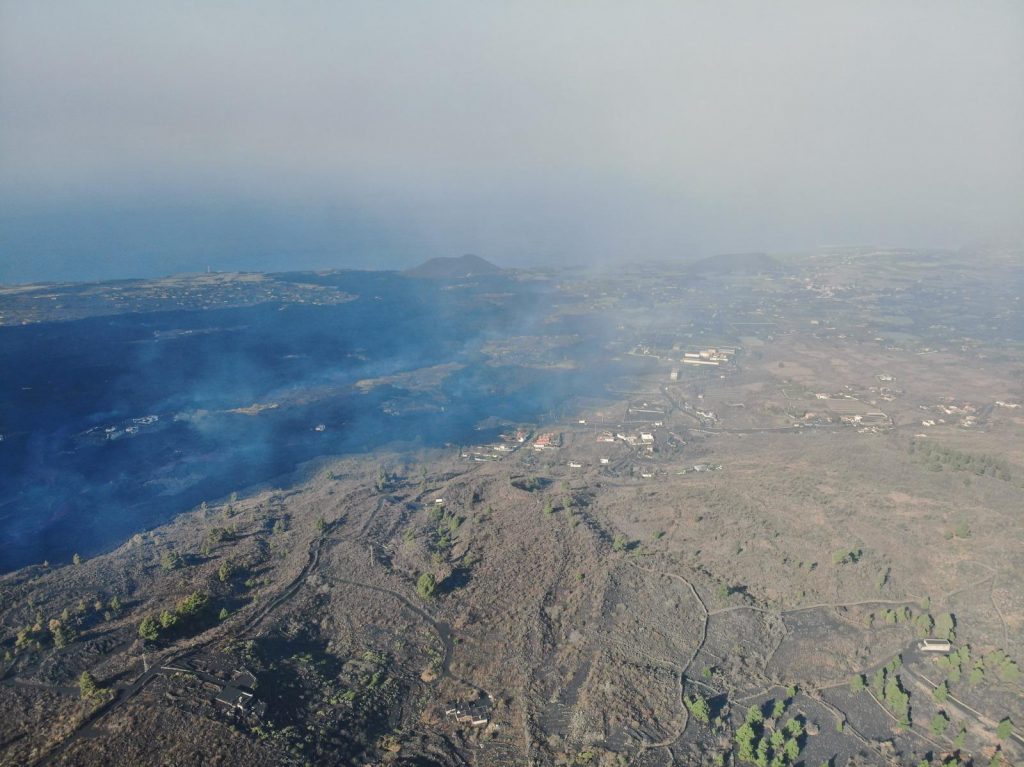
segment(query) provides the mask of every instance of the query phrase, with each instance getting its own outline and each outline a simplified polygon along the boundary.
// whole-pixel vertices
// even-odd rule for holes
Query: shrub
[[[226,560],[218,567],[218,579],[222,582],[226,582],[231,576],[233,568],[230,562]]]
[[[850,563],[856,563],[862,557],[862,550],[859,548],[851,548],[849,549],[842,549],[834,551],[832,555],[832,563],[835,565]]]
[[[203,592],[195,591],[177,603],[175,611],[180,618],[187,619],[195,616],[202,612],[208,602],[208,596]]]
[[[939,615],[935,618],[934,631],[935,635],[952,641],[955,636],[955,627],[956,623],[955,618],[952,614],[947,612]]]
[[[170,549],[164,551],[161,555],[160,563],[162,568],[167,571],[171,571],[177,569],[181,566],[181,557],[174,551]]]
[[[101,696],[102,691],[92,674],[87,670],[82,672],[79,678],[78,683],[80,694],[83,699],[89,699]]]
[[[694,697],[686,702],[687,708],[696,720],[706,725],[709,721],[710,715],[710,709],[708,703],[700,694],[696,694]]]
[[[417,582],[416,593],[423,599],[428,600],[434,597],[436,589],[436,577],[431,573],[422,573]]]
[[[141,622],[138,628],[138,635],[144,639],[151,641],[155,641],[158,637],[159,629],[157,621],[151,616],[146,616]]]

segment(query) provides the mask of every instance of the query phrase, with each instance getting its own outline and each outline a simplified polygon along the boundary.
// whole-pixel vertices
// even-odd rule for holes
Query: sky
[[[0,282],[100,279],[216,269],[401,268],[431,257],[473,252],[501,265],[580,264],[690,258],[722,252],[811,250],[822,246],[866,244],[951,248],[1024,239],[1024,3],[987,1],[733,2],[472,1],[165,0],[0,0]]]

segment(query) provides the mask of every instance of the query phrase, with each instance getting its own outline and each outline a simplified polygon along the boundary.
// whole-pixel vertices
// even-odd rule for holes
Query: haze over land
[[[0,0],[0,767],[310,767],[1024,767],[1024,4],[1005,0],[848,2],[431,2]]]
[[[167,2],[18,2],[0,1],[0,282],[152,276],[182,271],[409,266],[432,256],[475,251],[504,266],[688,258],[720,252],[801,250],[844,244],[954,247],[1024,236],[1024,8],[1018,2],[726,3],[398,3],[234,2],[205,7]]]
[[[599,274],[553,269],[501,271],[471,256],[434,261],[404,273],[351,271],[227,274],[0,289],[0,353],[7,371],[0,394],[0,596],[0,760],[18,765],[242,765],[367,764],[400,767],[597,767],[695,765],[1014,767],[1024,759],[1024,607],[1020,550],[1024,479],[1024,259],[1019,248],[950,252],[845,248],[794,257],[742,254],[683,264],[642,264]]]

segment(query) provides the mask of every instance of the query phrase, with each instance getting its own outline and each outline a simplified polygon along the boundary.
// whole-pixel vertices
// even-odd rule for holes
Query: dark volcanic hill
[[[415,278],[436,279],[458,279],[469,277],[489,276],[499,274],[504,270],[473,254],[468,254],[460,257],[440,257],[431,259],[418,266],[403,272],[406,276]]]

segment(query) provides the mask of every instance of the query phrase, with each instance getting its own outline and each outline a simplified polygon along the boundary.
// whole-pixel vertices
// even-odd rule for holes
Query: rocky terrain
[[[1016,318],[996,298],[974,318],[969,300],[929,309],[920,294],[972,288],[913,282],[914,312],[901,310],[900,275],[881,260],[842,254],[796,263],[780,260],[791,276],[740,273],[708,306],[675,273],[563,285],[549,309],[560,316],[619,311],[621,332],[601,352],[635,365],[609,382],[606,397],[572,398],[543,422],[506,425],[501,436],[476,445],[400,446],[309,461],[287,480],[269,479],[204,503],[102,555],[16,569],[0,579],[0,764],[786,765],[1014,765],[1024,762],[1024,641],[1021,503],[1024,498],[1024,362]],[[427,372],[372,382],[426,396],[444,377]],[[960,329],[934,329],[940,316]],[[950,644],[932,653],[925,640]]]

